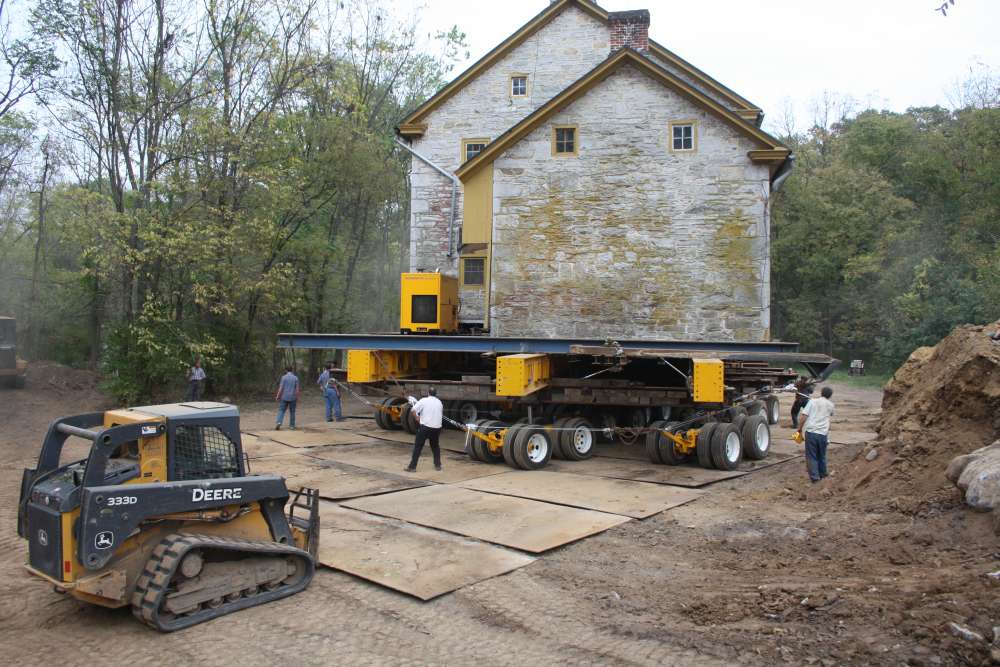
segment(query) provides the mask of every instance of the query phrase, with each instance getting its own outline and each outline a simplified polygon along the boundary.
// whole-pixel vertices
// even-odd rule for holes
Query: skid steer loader
[[[194,402],[114,410],[59,419],[49,427],[36,468],[24,470],[19,500],[18,533],[28,541],[28,571],[76,598],[107,607],[131,606],[135,617],[159,631],[175,631],[235,611],[296,594],[308,586],[314,574],[319,524],[317,491],[303,488],[291,500],[283,478],[272,475],[250,475],[242,447],[237,407],[220,403]],[[91,441],[88,458],[60,466],[61,453],[70,435]]]

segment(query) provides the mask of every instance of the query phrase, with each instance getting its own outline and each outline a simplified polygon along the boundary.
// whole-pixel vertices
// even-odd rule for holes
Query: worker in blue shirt
[[[276,430],[280,430],[283,422],[286,409],[290,412],[290,429],[295,430],[295,420],[297,400],[301,392],[299,380],[295,374],[292,366],[288,366],[285,373],[279,381],[278,389],[275,398],[279,405],[276,423]]]
[[[326,422],[334,421],[334,416],[337,422],[343,421],[341,403],[341,394],[336,382],[332,377],[331,372],[333,368],[333,364],[328,363],[319,377],[317,384],[320,388],[325,399],[326,407]]]

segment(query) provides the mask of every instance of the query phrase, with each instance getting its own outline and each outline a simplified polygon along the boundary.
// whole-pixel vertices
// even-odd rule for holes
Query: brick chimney
[[[614,12],[608,12],[610,28],[610,48],[612,53],[627,46],[644,53],[648,51],[649,43],[648,33],[650,22],[650,12],[645,9]]]

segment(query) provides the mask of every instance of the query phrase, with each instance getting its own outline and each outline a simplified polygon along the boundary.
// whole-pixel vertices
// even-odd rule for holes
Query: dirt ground
[[[811,488],[801,458],[712,486],[710,493],[695,502],[552,551],[527,567],[424,603],[338,572],[322,569],[305,593],[170,635],[160,635],[135,622],[128,610],[108,611],[61,596],[22,570],[27,545],[16,537],[16,498],[22,467],[32,465],[48,423],[56,417],[109,407],[93,384],[46,368],[35,370],[27,390],[0,393],[0,620],[0,650],[9,664],[323,664],[758,664],[989,664],[986,644],[959,638],[947,628],[952,621],[988,637],[1000,622],[1000,581],[986,574],[1000,570],[1000,543],[989,516],[967,511],[942,475],[939,492],[916,506],[871,494],[855,497],[837,491],[838,472],[859,465],[864,445],[845,445],[832,452],[833,477]],[[834,385],[839,413],[833,429],[872,430],[882,392]],[[242,405],[245,428],[266,426],[273,420],[273,404],[261,402]],[[308,394],[300,407],[300,421],[317,421],[323,413],[319,397]]]

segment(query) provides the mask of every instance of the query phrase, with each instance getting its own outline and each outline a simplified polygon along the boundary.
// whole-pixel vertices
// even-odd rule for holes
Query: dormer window
[[[511,97],[527,97],[527,75],[521,74],[515,74],[510,76],[510,93]]]

